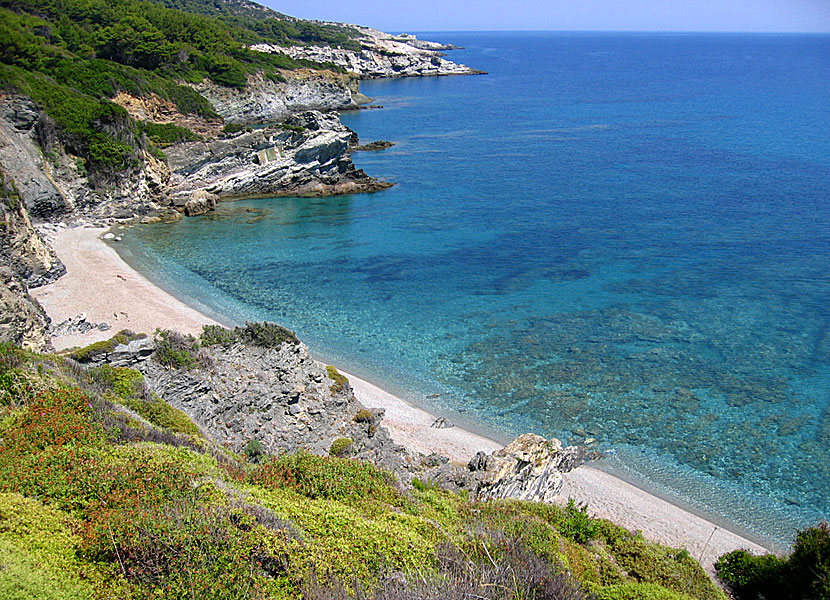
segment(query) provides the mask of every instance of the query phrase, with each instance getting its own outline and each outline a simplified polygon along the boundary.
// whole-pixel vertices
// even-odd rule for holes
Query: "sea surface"
[[[354,154],[358,167],[398,185],[381,193],[321,199],[278,198],[222,204],[214,215],[131,229],[120,249],[127,259],[162,285],[229,322],[269,318],[297,331],[315,353],[443,415],[506,439],[528,430],[606,451],[600,466],[781,549],[792,542],[796,529],[830,516],[830,36],[558,33],[438,33],[421,37],[466,46],[449,57],[490,73],[482,76],[370,81],[361,86],[383,109],[344,113],[342,120],[364,140],[389,139],[397,145],[384,152]]]

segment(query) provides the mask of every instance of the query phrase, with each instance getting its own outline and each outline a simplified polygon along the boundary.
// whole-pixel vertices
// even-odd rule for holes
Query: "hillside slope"
[[[414,479],[411,486],[369,463],[333,455],[382,451],[384,432],[355,400],[345,379],[309,362],[303,369],[316,384],[298,402],[307,411],[315,394],[331,408],[325,419],[341,420],[349,441],[331,443],[328,457],[304,452],[267,457],[255,434],[239,455],[204,435],[200,425],[159,399],[140,371],[112,364],[136,354],[166,369],[224,369],[240,351],[281,358],[263,360],[276,370],[295,353],[296,340],[283,330],[257,326],[243,348],[232,332],[210,328],[203,337],[203,348],[164,333],[154,343],[122,333],[113,341],[61,356],[34,354],[0,344],[0,551],[0,596],[7,598],[348,598],[425,598],[557,599],[561,600],[645,598],[675,600],[724,598],[688,553],[655,545],[608,522],[588,518],[579,508],[503,500],[481,501]]]

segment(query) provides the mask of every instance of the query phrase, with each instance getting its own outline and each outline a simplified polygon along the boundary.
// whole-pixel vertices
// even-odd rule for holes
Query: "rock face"
[[[268,349],[239,344],[227,348],[213,347],[207,350],[212,367],[185,371],[168,369],[148,359],[147,340],[131,356],[128,346],[116,347],[109,360],[142,370],[150,387],[166,401],[187,414],[212,438],[239,451],[253,440],[259,441],[269,454],[291,453],[301,449],[320,455],[327,455],[336,439],[351,439],[342,455],[369,460],[397,474],[407,482],[411,477],[409,470],[417,470],[417,459],[392,441],[386,429],[379,426],[384,411],[368,410],[357,401],[348,383],[338,383],[332,380],[325,367],[311,358],[304,344],[283,343],[279,349]]]
[[[65,268],[46,245],[32,225],[25,205],[14,183],[0,164],[0,341],[10,342],[35,350],[42,350],[49,347],[47,331],[49,321],[39,304],[28,295],[28,288],[53,281],[64,272]]]
[[[364,192],[388,188],[390,184],[377,181],[354,167],[348,152],[351,131],[341,124],[337,115],[309,111],[291,117],[282,124],[241,133],[231,138],[219,139],[209,142],[196,142],[178,145],[168,150],[168,158],[171,169],[170,193],[175,205],[184,206],[190,201],[194,192],[200,190],[220,198],[284,195],[325,195]]]
[[[395,474],[401,482],[408,483],[415,477],[455,491],[465,490],[483,499],[500,498],[552,501],[562,487],[562,474],[577,467],[585,458],[585,448],[562,448],[558,440],[548,440],[532,434],[525,434],[492,455],[479,454],[471,460],[468,469],[452,463],[444,456],[415,454],[394,442],[382,424],[384,410],[364,407],[355,397],[347,380],[311,358],[305,344],[285,342],[278,348],[263,348],[239,342],[227,347],[213,346],[201,350],[201,366],[190,370],[175,370],[162,366],[153,360],[154,344],[151,339],[136,339],[127,344],[119,345],[94,359],[116,366],[127,366],[140,370],[152,390],[168,403],[184,412],[214,441],[241,452],[251,441],[257,440],[268,454],[277,455],[304,450],[320,455],[334,454],[370,461]]]
[[[307,110],[319,110],[323,111],[356,108],[367,99],[359,93],[359,81],[355,75],[305,69],[282,71],[285,81],[277,82],[258,74],[249,77],[245,91],[219,86],[206,79],[193,87],[209,101],[227,123],[271,123],[283,120],[292,114]],[[278,48],[279,53],[287,49]]]
[[[287,48],[265,44],[256,44],[250,48],[263,52],[283,52],[296,59],[303,59],[332,63],[358,75],[363,79],[426,76],[475,74],[481,72],[463,65],[457,64],[445,59],[440,51],[453,48],[444,45],[418,40],[413,36],[402,35],[397,37],[368,27],[349,25],[362,35],[358,40],[364,48],[360,51],[324,46],[294,46]]]
[[[22,200],[31,218],[37,221],[55,220],[65,215],[72,217],[83,214],[98,219],[109,219],[124,215],[144,214],[158,208],[156,201],[164,197],[164,189],[169,173],[166,165],[145,152],[139,152],[138,167],[111,181],[94,183],[90,180],[82,159],[68,153],[60,142],[56,126],[29,98],[13,95],[0,95],[0,163],[6,171],[14,176]]]
[[[219,118],[210,119],[191,114],[183,114],[173,102],[151,93],[141,97],[137,97],[124,92],[120,92],[111,100],[126,109],[130,116],[137,120],[148,121],[156,123],[172,123],[190,130],[198,134],[208,136],[216,135],[223,128],[223,120]]]
[[[581,447],[572,447],[562,448],[561,442],[556,439],[547,440],[535,434],[524,434],[514,440],[504,448],[488,456],[483,453],[477,454],[470,463],[469,467],[478,481],[477,493],[481,499],[506,498],[550,502],[557,497],[563,485],[562,474],[572,470],[584,462],[586,456],[585,449]]]

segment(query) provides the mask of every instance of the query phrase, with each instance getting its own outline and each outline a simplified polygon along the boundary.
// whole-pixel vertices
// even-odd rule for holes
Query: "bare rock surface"
[[[277,455],[304,450],[321,455],[327,455],[336,439],[352,440],[343,455],[368,460],[397,474],[407,482],[418,467],[417,457],[392,441],[386,429],[379,426],[384,412],[368,410],[357,401],[348,383],[339,385],[331,379],[325,367],[311,358],[304,344],[283,343],[279,349],[260,348],[239,343],[227,348],[213,347],[208,350],[210,366],[186,370],[171,370],[147,359],[147,342],[142,342],[141,347],[136,346],[134,360],[129,360],[129,347],[117,347],[113,352],[118,364],[134,366],[143,372],[151,388],[167,402],[185,412],[213,439],[239,452],[252,440],[258,441],[269,454]]]
[[[359,82],[355,75],[308,69],[300,69],[291,71],[281,71],[285,81],[274,81],[260,74],[250,75],[245,90],[238,90],[217,85],[207,79],[193,87],[210,102],[227,123],[270,123],[283,120],[294,113],[310,110],[326,111],[355,108],[367,99],[359,92]],[[278,47],[271,52],[285,52],[286,48]]]
[[[478,483],[477,493],[481,499],[506,498],[537,501],[551,502],[557,497],[563,486],[562,474],[571,471],[585,461],[586,453],[584,448],[574,446],[563,448],[561,442],[555,438],[548,440],[536,434],[527,433],[520,436],[503,448],[488,455],[479,452],[471,461],[469,467],[476,476]]]
[[[341,124],[336,114],[308,111],[291,117],[282,124],[242,132],[232,137],[203,142],[180,144],[168,150],[168,158],[171,169],[170,194],[174,204],[184,206],[191,200],[194,191],[202,191],[220,198],[247,197],[274,195],[327,195],[373,191],[388,188],[390,184],[378,181],[355,168],[348,151],[352,132]]]
[[[420,40],[413,36],[405,35],[395,36],[368,27],[348,25],[361,35],[357,40],[362,46],[361,51],[329,46],[294,46],[286,48],[268,44],[257,44],[250,47],[261,52],[283,52],[296,59],[306,59],[324,63],[331,63],[357,74],[363,79],[426,76],[477,74],[481,72],[464,65],[453,63],[445,58],[441,50],[448,50],[454,47]]]

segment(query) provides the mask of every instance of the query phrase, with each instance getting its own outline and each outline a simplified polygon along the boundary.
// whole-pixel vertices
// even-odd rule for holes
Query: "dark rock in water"
[[[387,149],[394,146],[396,144],[393,142],[382,140],[377,140],[363,145],[359,145],[352,147],[352,151],[379,151]]]
[[[442,429],[452,428],[456,426],[444,417],[439,417],[431,424],[431,428]]]

